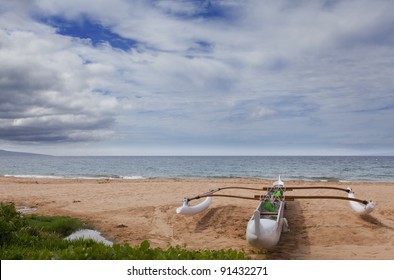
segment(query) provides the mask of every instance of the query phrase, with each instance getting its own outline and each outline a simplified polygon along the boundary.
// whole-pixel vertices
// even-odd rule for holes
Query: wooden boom
[[[281,200],[293,201],[297,199],[331,199],[342,200],[353,201],[366,205],[369,203],[367,200],[363,200],[354,198],[335,196],[279,196],[278,198]],[[250,200],[261,200],[264,195],[256,195],[253,197],[248,197],[235,195],[217,194],[213,194],[207,193],[191,198],[189,198],[188,201],[194,200],[207,197],[219,197],[234,198]]]
[[[309,187],[286,187],[286,191],[298,190],[307,189],[323,189],[336,190],[343,191],[349,193],[349,189],[341,188],[337,187],[333,187],[327,186],[328,187],[320,186],[313,186]]]
[[[363,200],[359,199],[346,197],[336,196],[281,196],[278,198],[289,201],[293,201],[299,199],[333,199],[342,200],[353,201],[366,205],[369,203],[367,200]],[[261,196],[255,195],[256,200],[257,199],[260,199]]]
[[[288,187],[284,188],[286,192],[287,191],[299,190],[308,189],[319,189],[336,190],[343,191],[348,193],[349,191],[348,189],[336,187],[326,186],[328,187],[322,186],[313,186],[311,187]],[[219,188],[212,190],[206,193],[214,193],[222,190],[233,189],[251,190],[256,191],[267,191],[272,190],[272,187],[253,188],[247,187],[221,187],[223,188]]]

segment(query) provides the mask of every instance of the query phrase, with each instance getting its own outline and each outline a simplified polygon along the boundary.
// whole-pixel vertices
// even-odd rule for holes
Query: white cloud
[[[393,114],[393,88],[394,38],[392,12],[394,4],[388,1],[297,1],[212,1],[213,10],[200,1],[72,1],[38,0],[17,5],[7,1],[0,19],[0,31],[5,39],[0,42],[0,60],[2,64],[0,85],[3,90],[0,111],[4,126],[11,121],[46,123],[48,117],[67,128],[62,132],[71,135],[72,124],[76,125],[73,139],[89,139],[85,132],[90,131],[93,138],[107,136],[113,131],[118,143],[169,145],[183,141],[184,147],[201,143],[214,145],[255,145],[256,149],[261,145],[283,144],[298,149],[303,146],[330,146],[335,148],[348,147],[353,142],[362,142],[365,148],[377,139],[369,135],[379,134],[382,140],[392,138],[394,129],[391,123],[385,120]],[[57,16],[78,21],[86,17],[123,37],[136,41],[135,47],[127,51],[118,50],[105,43],[94,45],[91,40],[73,38],[57,34],[55,28],[39,23],[38,18]],[[75,119],[69,118],[69,113],[78,115]],[[271,140],[275,134],[282,137]]]
[[[1,63],[0,74],[0,139],[23,141],[62,141],[95,140],[97,135],[111,133],[115,111],[119,107],[116,98],[94,94],[93,90],[96,85],[91,80],[96,78],[97,70],[93,71],[90,66],[85,66],[83,60],[77,53],[70,51],[76,46],[72,40],[56,35],[54,30],[40,24],[27,24],[24,19],[11,14],[1,16],[0,27],[0,34],[2,41],[0,48],[0,59]],[[75,135],[82,134],[86,135],[80,139]],[[91,137],[86,137],[91,131]]]

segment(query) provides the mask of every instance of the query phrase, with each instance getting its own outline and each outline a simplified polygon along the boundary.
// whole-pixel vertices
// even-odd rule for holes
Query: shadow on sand
[[[295,201],[290,201],[292,202],[287,202],[287,208],[285,212],[285,217],[288,221],[290,232],[282,232],[281,239],[276,247],[268,251],[266,255],[267,259],[274,260],[283,260],[302,259],[306,259],[310,252],[310,244],[308,235],[303,214],[299,202]]]
[[[384,228],[390,230],[394,230],[394,227],[386,225],[376,218],[368,215],[364,216],[361,216],[361,219],[366,222],[370,224],[371,226],[379,228]]]
[[[219,208],[212,208],[198,221],[196,225],[195,232],[201,232],[205,230],[210,224],[210,222],[217,213],[219,210]]]

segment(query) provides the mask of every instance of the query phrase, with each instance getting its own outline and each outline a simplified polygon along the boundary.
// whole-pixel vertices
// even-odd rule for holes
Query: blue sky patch
[[[175,2],[178,4],[185,7],[185,9],[168,6],[168,7],[161,5],[164,3],[159,1],[155,1],[152,3],[159,3],[162,11],[171,16],[181,19],[198,19],[202,18],[210,20],[233,20],[237,16],[237,12],[239,12],[239,5],[230,5],[229,3],[217,1],[207,0],[184,0],[186,1]]]
[[[91,21],[88,17],[84,17],[74,20],[70,20],[63,17],[57,16],[41,19],[41,21],[56,28],[57,28],[57,33],[66,36],[75,37],[83,39],[90,39],[93,45],[96,46],[104,43],[108,43],[114,48],[122,49],[126,51],[138,45],[138,42],[134,40],[122,37],[119,35],[113,32],[108,28],[99,23]]]

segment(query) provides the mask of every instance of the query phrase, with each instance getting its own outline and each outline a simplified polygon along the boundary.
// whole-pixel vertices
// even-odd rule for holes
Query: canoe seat
[[[278,215],[279,212],[260,212],[260,215]]]

